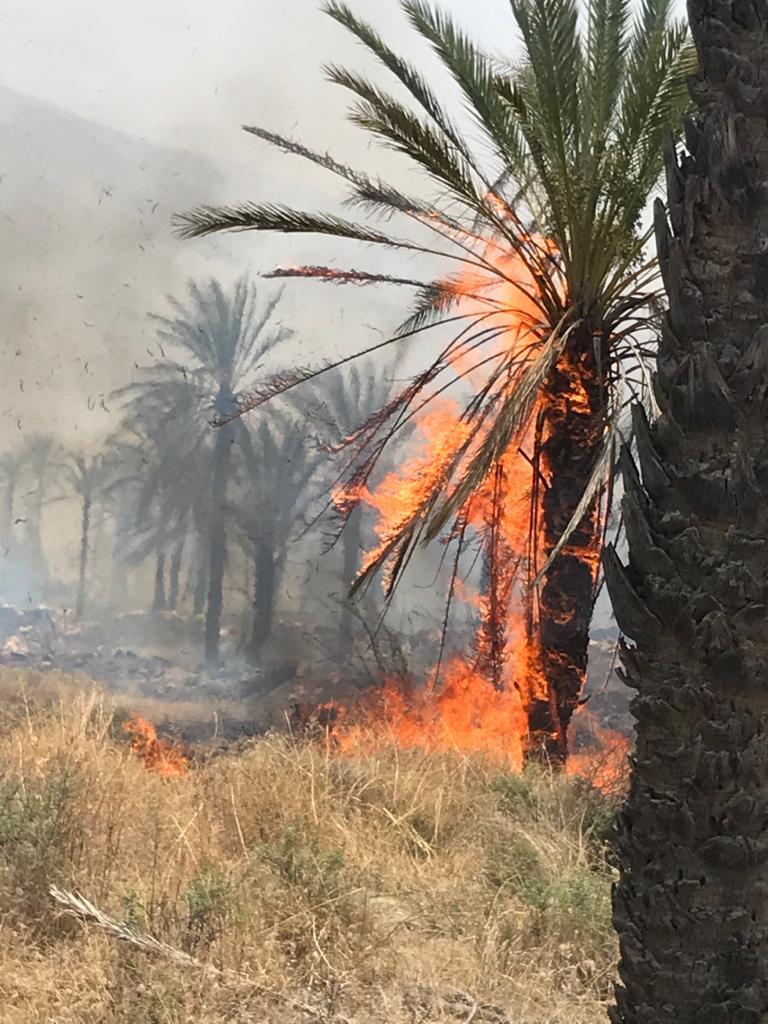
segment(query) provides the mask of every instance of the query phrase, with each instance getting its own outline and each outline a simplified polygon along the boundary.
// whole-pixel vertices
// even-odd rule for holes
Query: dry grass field
[[[614,803],[582,780],[539,770],[511,776],[478,758],[390,750],[361,761],[333,755],[324,742],[274,735],[226,749],[196,752],[183,778],[160,778],[132,750],[121,724],[126,715],[79,682],[7,671],[0,675],[0,1019],[6,1024],[268,1024],[373,1024],[439,1021],[583,1024],[604,1020],[616,952],[610,925],[611,858],[608,842]],[[105,914],[187,955],[187,962],[122,941],[96,924],[68,916],[49,894],[50,885],[81,893]]]

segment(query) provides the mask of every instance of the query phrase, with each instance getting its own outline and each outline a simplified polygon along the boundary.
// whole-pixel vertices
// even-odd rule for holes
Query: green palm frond
[[[408,62],[392,51],[373,28],[356,17],[346,4],[332,0],[324,6],[325,12],[354,34],[403,85],[457,150],[461,152],[468,161],[472,161],[471,154],[460,134],[447,115],[445,109],[421,73]]]
[[[535,124],[538,143],[551,165],[550,180],[562,194],[562,204],[571,226],[575,225],[575,211],[578,198],[574,191],[572,150],[578,156],[583,148],[583,130],[580,82],[582,76],[583,58],[578,28],[578,11],[575,0],[511,0],[513,11],[525,45],[526,55],[525,69],[520,80],[530,124]],[[561,241],[569,247],[562,250],[567,257],[576,240],[569,237]]]
[[[460,31],[449,17],[434,10],[419,0],[405,0],[403,7],[413,26],[432,46],[462,90],[476,124],[493,148],[503,167],[518,182],[526,181],[530,174],[530,158],[521,133],[496,87],[496,78],[491,61]]]
[[[448,187],[472,207],[482,204],[482,194],[475,183],[471,161],[460,146],[442,131],[417,116],[396,100],[360,75],[345,69],[331,65],[325,69],[329,80],[353,92],[360,99],[349,114],[352,122],[377,137],[386,145],[404,154],[417,163],[433,177],[438,184]]]
[[[204,206],[177,216],[174,221],[180,237],[185,238],[199,237],[222,231],[265,230],[289,233],[317,233],[395,247],[412,247],[407,243],[392,239],[386,235],[330,215],[314,214],[295,210],[280,204],[268,204],[245,203],[237,206],[218,207]]]
[[[628,38],[629,0],[592,0],[587,13],[588,20],[583,83],[582,87],[584,95],[583,114],[588,120],[585,128],[591,135],[593,143],[591,155],[588,148],[584,157],[591,157],[596,165],[602,156],[608,136],[608,130],[616,109],[624,82]]]

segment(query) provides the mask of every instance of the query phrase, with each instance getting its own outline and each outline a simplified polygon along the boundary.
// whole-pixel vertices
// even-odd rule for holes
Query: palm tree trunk
[[[30,561],[38,580],[41,593],[45,593],[48,585],[48,573],[42,537],[43,491],[45,484],[42,474],[38,479],[37,492],[27,512],[27,521],[25,525],[25,542]]]
[[[13,544],[14,534],[14,513],[15,495],[17,483],[17,474],[12,471],[8,473],[5,490],[5,497],[3,515],[3,543],[7,546]]]
[[[113,536],[110,563],[110,576],[108,602],[110,609],[115,609],[119,607],[128,589],[126,585],[127,568],[122,562],[120,556],[120,548],[117,538]]]
[[[180,587],[180,580],[184,543],[183,537],[177,543],[173,551],[171,559],[169,579],[169,586],[167,604],[168,609],[172,610],[176,610],[178,604]]]
[[[76,618],[81,619],[84,612],[86,599],[86,590],[87,568],[89,549],[90,519],[92,502],[89,495],[84,495],[82,503],[80,559],[79,564],[79,578],[76,602]]]
[[[620,981],[610,1019],[616,1024],[757,1024],[768,1019],[768,707],[768,613],[768,429],[764,407],[768,390],[768,75],[768,8],[764,2],[689,0],[689,13],[702,69],[690,89],[700,110],[687,127],[687,156],[668,155],[668,220],[657,199],[657,243],[669,304],[658,352],[658,396],[663,415],[652,430],[636,411],[638,456],[643,480],[628,454],[624,453],[624,514],[629,543],[629,565],[623,568],[611,546],[605,551],[606,575],[619,625],[636,646],[624,646],[622,658],[627,681],[634,689],[637,746],[629,794],[619,819],[620,878],[614,897],[614,921],[620,937]]]
[[[274,553],[269,543],[261,542],[257,546],[254,558],[254,612],[253,623],[248,651],[249,661],[256,662],[264,645],[270,636],[273,624],[278,572]]]
[[[226,504],[233,444],[235,436],[232,422],[217,428],[214,475],[209,534],[208,588],[205,628],[205,660],[210,665],[218,664],[220,635],[223,607],[223,582],[226,563]],[[231,411],[234,399],[230,392],[225,392],[223,388],[217,403],[217,412],[221,412],[220,406],[226,409],[225,415]]]
[[[528,710],[530,752],[557,764],[566,761],[568,750],[568,725],[578,705],[586,677],[590,625],[595,597],[595,582],[600,543],[597,502],[593,503],[546,574],[539,597],[534,673],[541,678]],[[568,346],[546,383],[541,407],[542,439],[537,461],[541,477],[539,544],[544,561],[550,556],[580,505],[586,483],[592,477],[605,427],[604,388],[595,362],[594,329],[587,321],[572,333]]]
[[[152,609],[155,611],[165,610],[166,606],[165,575],[165,553],[161,551],[157,553],[154,583],[154,588]]]
[[[342,549],[342,581],[344,593],[339,633],[339,656],[341,660],[348,658],[352,650],[354,625],[354,613],[348,592],[354,581],[358,570],[362,543],[362,508],[358,505],[352,511],[347,520],[341,533]]]
[[[207,590],[208,572],[208,558],[203,554],[198,557],[198,562],[195,576],[195,580],[193,600],[193,612],[195,616],[202,615],[205,608]]]

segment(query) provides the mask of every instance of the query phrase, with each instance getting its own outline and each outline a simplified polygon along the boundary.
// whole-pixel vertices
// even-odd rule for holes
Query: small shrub
[[[25,917],[36,917],[41,903],[46,900],[48,885],[66,879],[75,821],[75,805],[78,793],[78,776],[69,767],[59,767],[42,778],[23,782],[17,779],[0,781],[0,875],[8,904],[14,904]]]
[[[498,775],[491,780],[490,787],[491,791],[498,794],[500,807],[504,813],[512,817],[518,817],[529,814],[534,811],[536,804],[533,784],[534,780],[530,772],[517,772]]]
[[[494,888],[499,889],[505,888],[522,896],[527,905],[536,906],[537,902],[533,893],[544,885],[541,879],[541,865],[535,850],[525,838],[516,836],[507,836],[505,840],[497,839],[493,842],[488,852],[485,870],[486,881]],[[531,895],[527,898],[522,894],[527,892]]]
[[[283,880],[300,890],[313,902],[336,901],[343,893],[345,888],[343,876],[344,862],[343,851],[336,849],[322,850],[317,836],[306,833],[300,825],[294,824],[287,827],[279,839],[261,848],[261,856]]]
[[[147,926],[147,917],[146,908],[137,890],[131,887],[124,894],[122,898],[123,909],[122,914],[123,920],[128,924],[138,929],[145,929]]]
[[[185,942],[187,949],[193,950],[210,945],[220,934],[229,915],[233,893],[233,885],[229,878],[216,867],[206,867],[194,875],[187,890],[182,894],[182,899],[186,903],[188,912]]]

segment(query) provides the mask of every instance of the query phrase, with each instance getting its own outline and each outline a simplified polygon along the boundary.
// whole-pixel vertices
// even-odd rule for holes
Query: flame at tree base
[[[459,658],[447,663],[441,670],[439,683],[432,678],[422,688],[392,679],[367,693],[355,704],[332,703],[323,708],[334,713],[327,733],[335,751],[342,756],[373,756],[391,747],[434,753],[440,751],[482,755],[509,771],[521,771],[524,765],[527,716],[520,694],[516,689],[497,689]],[[574,717],[573,730],[577,750],[569,757],[565,773],[582,777],[604,792],[620,793],[626,784],[630,743],[626,736],[601,727],[592,713],[583,707]]]
[[[523,766],[523,751],[521,739],[525,732],[526,717],[518,692],[497,690],[458,658],[444,665],[437,683],[431,678],[423,688],[412,687],[399,680],[390,681],[366,695],[355,705],[334,705],[335,719],[329,731],[335,746],[342,754],[361,755],[373,754],[387,746],[427,751],[452,751],[488,754],[515,771]]]

